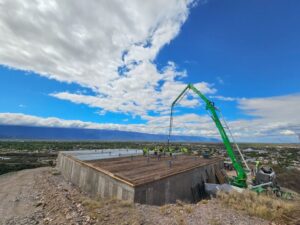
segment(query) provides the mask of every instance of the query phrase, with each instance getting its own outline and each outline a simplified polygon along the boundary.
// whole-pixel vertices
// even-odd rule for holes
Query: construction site
[[[112,147],[86,148],[77,143],[66,151],[59,151],[56,162],[56,168],[48,168],[37,170],[33,173],[29,171],[0,179],[4,191],[0,191],[2,208],[9,204],[15,199],[11,209],[22,217],[11,217],[12,213],[0,213],[4,224],[38,224],[41,219],[47,224],[206,224],[269,224],[269,221],[276,221],[280,224],[299,224],[299,199],[298,194],[279,185],[277,174],[273,168],[258,161],[248,165],[243,149],[237,143],[219,108],[192,84],[188,84],[171,105],[168,134],[165,143],[153,143],[151,148],[148,143],[134,145],[137,147],[116,147],[115,143],[110,143]],[[184,97],[189,90],[193,91],[205,104],[206,109],[218,131],[223,145],[219,145],[222,154],[217,155],[212,153],[211,149],[200,151],[193,151],[177,143],[172,143],[173,114],[175,105]],[[26,201],[22,200],[22,204],[17,203],[24,197],[24,187],[26,187]],[[246,151],[254,154],[251,148]],[[16,219],[17,223],[10,223]],[[260,218],[249,217],[254,215]]]
[[[212,225],[300,225],[300,78],[299,74],[300,48],[300,0],[282,1],[148,0],[144,1],[132,0],[87,1],[47,0],[26,1],[16,0],[0,0],[0,225]]]
[[[178,200],[189,202],[195,202],[201,199],[205,195],[204,188],[204,183],[218,183],[221,176],[220,172],[223,167],[223,159],[218,157],[206,159],[201,156],[181,155],[166,156],[142,155],[142,150],[132,150],[121,149],[117,150],[97,150],[81,151],[61,152],[58,157],[58,166],[63,176],[77,186],[83,191],[94,197],[112,198],[145,204],[160,205],[174,203]]]
[[[188,84],[173,102],[171,105],[169,129],[167,144],[161,149],[150,152],[149,149],[116,149],[69,151],[59,153],[58,160],[58,167],[64,177],[76,185],[83,191],[93,196],[105,198],[109,197],[127,201],[145,204],[161,205],[175,202],[178,200],[189,202],[196,202],[208,195],[215,194],[220,190],[237,190],[241,192],[247,189],[260,193],[265,192],[270,192],[279,197],[291,198],[291,193],[283,191],[277,183],[275,171],[269,166],[262,166],[258,163],[251,170],[245,159],[243,154],[235,140],[230,129],[222,115],[221,110],[214,106],[216,105],[204,95],[192,84]],[[170,146],[173,123],[173,114],[174,108],[187,93],[190,90],[199,97],[206,105],[206,109],[211,117],[221,137],[225,150],[234,173],[229,176],[224,169],[224,158],[212,157],[209,153],[201,155],[196,155],[183,151],[175,151]]]

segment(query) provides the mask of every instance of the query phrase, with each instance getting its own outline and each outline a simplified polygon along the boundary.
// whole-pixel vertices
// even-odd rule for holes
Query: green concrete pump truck
[[[224,119],[222,125],[219,115],[221,115],[221,111],[215,107],[214,103],[211,101],[204,95],[192,84],[188,84],[175,100],[173,102],[171,106],[170,121],[168,140],[168,149],[170,145],[170,139],[172,131],[173,121],[173,111],[174,107],[185,95],[189,90],[193,91],[197,95],[204,101],[207,110],[215,124],[219,132],[223,142],[228,155],[236,172],[237,175],[229,179],[229,183],[234,186],[241,188],[248,188],[254,190],[258,192],[262,192],[266,191],[268,187],[277,195],[282,195],[283,192],[280,191],[280,187],[277,185],[275,172],[269,167],[264,167],[258,168],[255,175],[253,179],[248,179],[250,174],[250,170],[238,146],[235,141],[229,128]],[[237,149],[241,156],[241,158],[245,165],[248,171],[245,170],[241,163],[237,158],[233,149],[232,145],[224,128],[227,128],[234,142]]]

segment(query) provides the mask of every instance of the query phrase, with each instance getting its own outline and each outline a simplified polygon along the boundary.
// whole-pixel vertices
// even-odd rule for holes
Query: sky
[[[0,0],[0,124],[40,126],[109,129],[164,134],[168,134],[170,105],[188,83],[192,83],[220,109],[236,140],[243,142],[299,142],[300,124],[300,25],[300,2],[296,0],[249,1],[225,0],[154,0],[145,1],[131,0],[126,2],[118,0],[103,1],[57,0]],[[219,134],[202,101],[190,91],[175,108],[174,121],[174,134],[219,138]]]

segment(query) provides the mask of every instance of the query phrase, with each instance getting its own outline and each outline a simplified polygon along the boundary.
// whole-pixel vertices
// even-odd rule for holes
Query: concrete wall
[[[223,168],[223,161],[221,160],[218,162],[194,169],[156,181],[134,187],[101,172],[87,165],[86,164],[66,155],[59,153],[57,165],[63,176],[68,180],[79,187],[83,191],[92,196],[105,198],[106,197],[114,197],[121,200],[126,200],[132,202],[136,202],[144,204],[159,205],[170,203],[175,203],[177,199],[180,200],[189,202],[193,201],[193,198],[191,188],[202,183],[202,181],[210,183],[216,183],[215,166],[220,169]]]
[[[110,197],[114,197],[118,199],[133,202],[134,200],[134,188],[105,174],[80,162],[73,158],[67,156],[61,153],[59,153],[57,166],[66,180],[68,180],[72,183],[80,188],[81,190],[94,197],[99,197],[103,198]]]
[[[223,160],[216,163],[197,168],[172,176],[168,177],[164,179],[155,181],[135,188],[135,196],[134,201],[144,204],[161,205],[171,203],[175,203],[177,199],[188,202],[193,202],[193,197],[191,189],[197,185],[202,183],[202,181],[210,183],[216,183],[215,166],[220,169],[223,168]]]

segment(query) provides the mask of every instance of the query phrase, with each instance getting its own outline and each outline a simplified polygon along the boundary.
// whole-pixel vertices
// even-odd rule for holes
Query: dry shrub
[[[222,224],[219,220],[215,219],[211,219],[210,221],[209,219],[209,224],[212,225],[221,225]]]
[[[175,215],[175,220],[177,225],[186,225],[187,224],[183,216],[181,215]]]
[[[176,200],[176,205],[180,207],[184,206],[186,204],[184,202],[180,200]]]
[[[102,206],[101,202],[87,198],[86,198],[82,200],[82,205],[88,209],[90,210],[94,210],[102,207]]]
[[[98,221],[97,225],[98,224],[130,224],[134,225],[134,224],[138,225],[143,223],[143,218],[141,218],[133,203],[126,201],[119,200],[115,198],[98,198],[92,199],[88,197],[81,197],[80,201],[85,210],[90,217]]]
[[[186,203],[183,202],[177,199],[176,204],[167,204],[159,207],[161,215],[167,215],[172,213],[173,214],[175,213],[179,215],[184,213],[189,214],[193,213],[194,209],[193,205]]]
[[[61,174],[61,172],[56,169],[53,169],[50,171],[52,175],[56,176]]]
[[[194,210],[194,207],[191,205],[186,205],[185,204],[184,209],[187,214],[191,214]]]
[[[160,209],[160,213],[163,215],[167,215],[171,213],[172,211],[172,205],[164,205],[159,208]]]
[[[206,199],[200,201],[196,204],[208,204],[209,201]]]
[[[258,194],[255,192],[246,190],[245,192],[239,193],[234,191],[229,193],[221,192],[217,193],[217,198],[224,204],[238,210],[244,210],[247,214],[269,220],[291,224],[299,224],[294,217],[296,211],[297,212],[300,206],[299,202],[295,202],[283,200],[275,197],[262,194]]]
[[[121,207],[125,207],[130,208],[128,207],[132,207],[135,205],[131,202],[127,201],[120,201],[118,205]]]
[[[161,215],[168,216],[174,218],[174,224],[179,225],[186,225],[187,223],[185,219],[185,214],[191,214],[193,211],[194,210],[192,205],[187,204],[181,201],[176,201],[176,204],[169,204],[161,206],[159,207]]]

